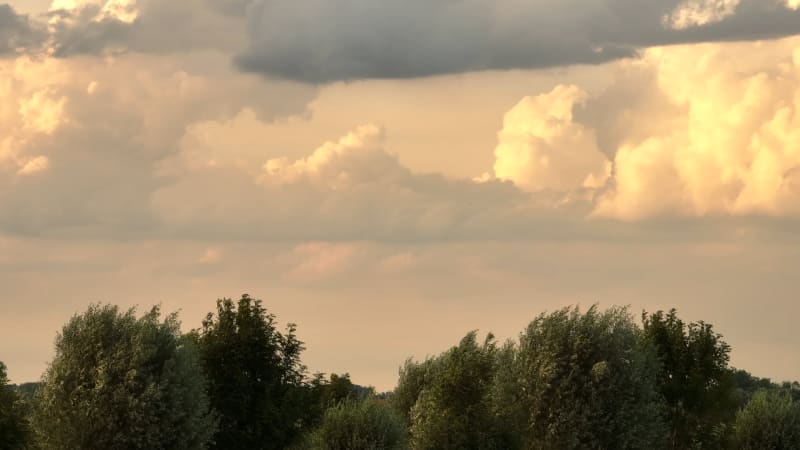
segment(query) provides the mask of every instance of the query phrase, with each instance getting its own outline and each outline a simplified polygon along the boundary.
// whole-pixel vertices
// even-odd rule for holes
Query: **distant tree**
[[[321,375],[309,384],[310,388],[315,391],[318,400],[315,400],[323,411],[346,400],[359,399],[375,394],[373,389],[356,385],[350,380],[350,375],[346,373],[341,375],[333,373],[327,380]]]
[[[94,305],[83,314],[71,318],[56,340],[56,354],[43,378],[44,385],[37,391],[34,424],[39,443],[43,449],[85,450],[118,449],[204,449],[215,428],[205,391],[205,383],[199,368],[197,352],[192,342],[181,337],[178,320],[174,313],[161,322],[159,307],[137,319],[133,309],[123,313],[115,306]]]
[[[726,425],[732,421],[737,407],[741,401],[737,397],[735,375],[728,367],[730,348],[714,330],[711,325],[704,322],[685,324],[673,309],[668,314],[661,311],[651,314],[643,313],[643,339],[645,343],[655,349],[661,366],[657,376],[659,389],[666,403],[666,418],[670,428],[670,449],[703,448],[718,448],[724,444]]]
[[[442,354],[431,363],[422,388],[415,403],[410,412],[410,429],[412,446],[416,449],[462,450],[494,448],[494,425],[492,421],[490,405],[490,396],[494,370],[496,346],[490,334],[482,344],[478,344],[475,331],[462,339],[459,345]]]
[[[761,378],[754,376],[745,370],[735,369],[732,368],[730,371],[732,382],[735,388],[735,398],[733,410],[737,411],[747,405],[757,393],[763,390],[773,390],[780,389],[780,386],[774,383],[768,378]]]
[[[352,398],[338,403],[326,411],[319,427],[310,434],[303,448],[318,450],[400,450],[406,448],[407,438],[406,428],[401,417],[398,412],[383,401],[370,397],[358,400]]]
[[[737,415],[733,426],[735,447],[740,450],[781,450],[800,449],[800,402],[794,401],[789,391],[760,391],[753,398]]]
[[[38,382],[28,382],[15,386],[16,390],[19,395],[24,399],[32,399],[34,396],[37,390],[41,387],[42,383]]]
[[[656,362],[651,350],[641,345],[639,331],[625,308],[614,308],[601,313],[593,306],[585,313],[569,308],[536,318],[520,338],[517,355],[506,353],[506,364],[512,364],[503,378],[516,381],[505,388],[498,409],[508,414],[506,421],[524,420],[514,426],[520,431],[524,449],[630,449],[661,448],[666,431],[661,419],[661,402],[655,385]]]
[[[768,378],[762,378],[756,377],[744,370],[736,369],[731,369],[731,374],[733,382],[736,388],[747,394],[746,397],[748,401],[751,397],[761,390],[767,390],[779,387]]]
[[[781,383],[780,389],[787,393],[792,397],[795,402],[800,402],[800,382],[796,381],[785,381]]]
[[[289,325],[286,333],[282,334],[276,329],[275,317],[267,312],[260,301],[244,294],[235,304],[230,298],[217,301],[216,314],[209,313],[197,335],[203,369],[208,379],[209,393],[212,405],[219,415],[219,428],[214,438],[214,449],[284,449],[300,434],[308,398],[304,382],[305,367],[299,361],[304,344],[297,339],[294,325]]]
[[[19,397],[13,388],[8,383],[6,368],[5,364],[0,361],[0,450],[15,450],[27,448],[30,437],[28,422]]]
[[[333,406],[345,400],[356,398],[358,394],[356,387],[351,380],[349,374],[340,375],[336,374],[331,374],[328,382],[323,387],[323,393],[321,403],[326,406]]]
[[[331,374],[327,380],[324,374],[318,373],[306,382],[304,387],[301,391],[303,398],[299,401],[305,407],[301,419],[301,428],[306,430],[316,428],[319,424],[326,410],[346,400],[361,399],[374,394],[374,389],[365,388],[352,383],[349,374]]]

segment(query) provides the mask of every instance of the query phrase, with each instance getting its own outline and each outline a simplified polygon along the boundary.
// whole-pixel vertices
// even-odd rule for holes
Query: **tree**
[[[529,411],[519,401],[520,379],[519,353],[516,344],[510,340],[497,351],[496,366],[491,395],[492,415],[496,425],[496,438],[497,448],[510,450],[523,448],[524,431],[529,423]]]
[[[181,337],[178,319],[174,313],[161,321],[158,306],[138,319],[133,309],[123,313],[118,307],[93,305],[84,314],[73,317],[56,338],[55,356],[43,378],[43,386],[37,391],[34,424],[39,443],[45,449],[149,449],[204,449],[216,426],[205,394],[205,383],[200,371],[196,348],[190,340]]]
[[[272,449],[285,448],[299,435],[307,396],[304,380],[305,369],[299,361],[304,344],[296,338],[294,325],[289,325],[285,335],[277,331],[274,316],[266,311],[259,300],[244,295],[236,304],[230,299],[218,300],[216,314],[209,313],[197,335],[201,356],[203,370],[208,379],[209,393],[212,405],[219,415],[220,425],[214,439],[214,447],[220,449]]]
[[[477,343],[475,331],[463,338],[459,345],[442,354],[429,364],[422,388],[410,412],[410,427],[412,446],[416,449],[485,449],[494,448],[494,432],[489,401],[494,370],[496,346],[490,334],[482,345]]]
[[[352,383],[349,374],[338,375],[334,373],[330,375],[329,379],[325,380],[321,374],[310,384],[310,389],[312,389],[316,395],[317,399],[315,401],[323,412],[329,408],[349,399],[356,399],[360,397],[359,392],[359,387]]]
[[[760,391],[753,398],[737,415],[733,427],[735,448],[742,450],[761,450],[765,449],[778,450],[800,449],[800,403],[794,400],[788,391]]]
[[[653,375],[657,371],[653,353],[640,344],[639,331],[624,307],[600,312],[594,306],[583,314],[577,309],[564,309],[535,319],[520,338],[516,356],[505,353],[505,358],[511,372],[503,375],[506,380],[515,380],[516,389],[506,387],[498,399],[500,411],[506,411],[506,422],[523,421],[514,425],[520,433],[524,448],[537,449],[624,449],[659,448],[665,433],[660,414],[660,402]]]
[[[767,390],[779,387],[768,378],[762,378],[756,377],[744,370],[735,369],[731,369],[731,374],[734,385],[738,391],[738,402],[740,406],[746,405],[753,397],[757,393],[762,390]]]
[[[398,383],[391,396],[390,403],[401,415],[408,425],[411,421],[411,410],[417,401],[429,379],[434,360],[429,358],[422,362],[416,362],[409,358],[404,363],[399,372],[399,378]]]
[[[318,450],[398,450],[406,448],[407,437],[406,430],[401,416],[392,408],[384,402],[371,397],[359,400],[350,398],[340,402],[326,411],[318,428],[311,433],[304,448]]]
[[[26,448],[29,438],[29,429],[27,421],[19,399],[16,393],[8,383],[6,368],[5,364],[0,361],[0,450],[14,450]]]
[[[660,392],[666,403],[666,418],[670,428],[670,448],[676,449],[701,448],[718,448],[723,445],[724,427],[732,421],[738,404],[734,374],[728,367],[730,348],[714,330],[711,325],[703,322],[684,324],[674,309],[666,314],[661,311],[651,314],[643,313],[643,342],[655,349],[660,363],[657,379]]]

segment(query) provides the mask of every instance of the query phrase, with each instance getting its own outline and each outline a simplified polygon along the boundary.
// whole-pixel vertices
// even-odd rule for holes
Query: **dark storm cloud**
[[[15,54],[36,46],[40,43],[43,37],[43,33],[33,25],[27,16],[19,14],[9,4],[0,4],[0,57]]]
[[[233,52],[245,45],[244,5],[242,0],[139,0],[136,4],[137,18],[129,23],[110,17],[102,17],[100,6],[90,4],[76,10],[51,12],[50,16],[60,16],[65,19],[51,25],[51,40],[54,56],[63,58],[78,55],[92,55],[130,51],[154,54],[211,50]]]
[[[66,19],[53,24],[47,42],[56,57],[117,52],[169,53],[213,49],[236,55],[235,62],[241,70],[271,77],[314,83],[361,79],[410,78],[475,71],[543,68],[582,64],[596,64],[637,55],[638,50],[649,46],[718,41],[769,39],[800,33],[800,11],[790,10],[783,0],[741,0],[732,12],[708,23],[676,29],[665,24],[665,19],[688,1],[711,8],[726,9],[722,0],[268,0],[139,0],[136,4],[137,20],[127,23],[108,17],[98,20],[100,8],[91,4],[78,10],[51,12]],[[42,36],[25,16],[18,16],[9,6],[0,6],[0,53],[9,53],[19,48],[30,49],[43,42]]]
[[[495,1],[473,0],[254,0],[248,9],[250,43],[246,51],[236,57],[236,62],[242,70],[270,76],[315,83],[370,78],[409,78],[472,71],[541,68],[577,64],[595,64],[635,55],[638,49],[649,46],[712,41],[765,39],[800,33],[800,11],[789,10],[781,0],[742,0],[733,14],[712,23],[680,29],[665,25],[664,19],[683,3],[679,0],[499,0]]]

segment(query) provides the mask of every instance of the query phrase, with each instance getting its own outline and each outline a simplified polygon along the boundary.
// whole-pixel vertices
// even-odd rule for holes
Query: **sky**
[[[797,332],[800,257],[800,0],[25,0],[0,0],[0,323],[0,356],[13,382],[37,381],[53,354],[53,342],[63,323],[95,301],[180,312],[184,330],[196,328],[218,298],[248,294],[261,299],[281,324],[297,323],[309,372],[349,372],[356,383],[392,390],[402,361],[440,353],[472,330],[514,339],[537,314],[571,305],[629,306],[631,314],[675,308],[686,321],[710,321],[732,347],[731,365],[774,380],[800,380],[800,336]]]

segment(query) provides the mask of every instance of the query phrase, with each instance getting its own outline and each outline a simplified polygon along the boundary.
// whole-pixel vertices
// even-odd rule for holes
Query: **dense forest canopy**
[[[0,449],[325,449],[336,450],[403,449],[800,449],[800,383],[776,383],[729,366],[730,347],[708,322],[685,323],[675,310],[643,313],[638,323],[627,308],[567,308],[536,316],[516,339],[503,342],[471,331],[454,347],[421,361],[407,360],[401,365],[396,390],[382,394],[353,383],[348,374],[310,374],[300,359],[305,347],[292,323],[282,331],[261,301],[244,294],[239,300],[220,299],[198,328],[183,334],[176,313],[163,317],[157,306],[139,317],[134,309],[124,311],[113,305],[94,305],[68,321],[56,338],[55,355],[40,382],[15,386],[8,383],[5,364],[0,363]]]

